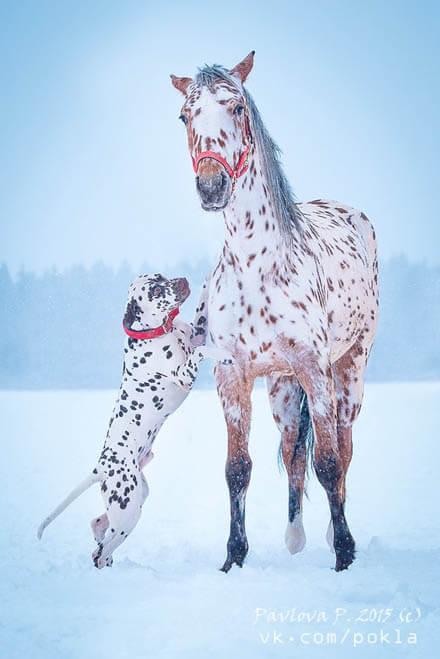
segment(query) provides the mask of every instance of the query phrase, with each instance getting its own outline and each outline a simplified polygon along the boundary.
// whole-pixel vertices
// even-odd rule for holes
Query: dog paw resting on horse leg
[[[217,364],[215,370],[217,389],[222,403],[228,434],[228,451],[225,474],[230,496],[230,533],[227,545],[227,558],[221,570],[227,573],[235,562],[241,568],[248,551],[248,545],[245,527],[245,505],[246,495],[251,475],[252,463],[248,450],[248,441],[250,428],[251,408],[251,396],[254,380],[246,378],[246,374],[237,365],[227,366]]]

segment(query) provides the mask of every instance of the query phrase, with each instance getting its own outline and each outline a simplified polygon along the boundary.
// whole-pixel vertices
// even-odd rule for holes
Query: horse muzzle
[[[209,211],[216,211],[224,209],[228,203],[234,190],[237,179],[241,177],[248,169],[250,151],[253,141],[248,118],[246,118],[246,145],[235,167],[229,163],[227,159],[218,153],[211,151],[205,151],[198,154],[197,157],[191,156],[194,171],[196,175],[196,184],[199,195],[201,199],[202,209]]]
[[[225,208],[229,200],[231,193],[231,184],[230,177],[223,170],[216,174],[208,176],[203,176],[199,174],[196,177],[196,186],[201,202],[202,208],[207,211],[218,211]]]

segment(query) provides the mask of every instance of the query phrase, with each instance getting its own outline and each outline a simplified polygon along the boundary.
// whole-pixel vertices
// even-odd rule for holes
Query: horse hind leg
[[[361,336],[356,342],[332,367],[336,391],[337,407],[337,440],[343,468],[343,477],[341,481],[341,498],[345,506],[346,496],[346,479],[349,466],[351,462],[353,449],[352,440],[352,426],[360,411],[363,397],[364,385],[364,376],[369,348],[365,349]],[[333,552],[334,534],[332,521],[330,518],[326,536],[330,548]]]
[[[326,491],[334,530],[334,546],[336,557],[335,570],[340,571],[346,569],[353,562],[355,555],[355,543],[350,531],[345,517],[344,504],[341,493],[344,474],[343,464],[338,445],[337,434],[337,407],[335,385],[332,370],[328,362],[318,356],[311,354],[303,363],[299,363],[297,371],[300,383],[307,394],[308,404],[313,425],[314,439],[314,467],[318,480]]]
[[[288,522],[285,534],[285,543],[290,553],[294,554],[302,551],[306,543],[306,538],[303,525],[302,512],[302,506],[306,465],[306,440],[308,423],[305,417],[308,413],[307,404],[301,408],[301,400],[304,395],[301,387],[295,378],[286,376],[275,378],[267,378],[268,393],[273,416],[281,434],[281,454],[288,477]]]

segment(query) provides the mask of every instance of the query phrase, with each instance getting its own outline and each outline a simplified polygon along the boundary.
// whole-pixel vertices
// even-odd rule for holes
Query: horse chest
[[[237,277],[226,270],[215,279],[209,293],[208,313],[211,338],[214,344],[225,349],[248,354],[252,360],[263,364],[280,352],[278,338],[283,337],[291,337],[303,342],[310,333],[310,328],[316,325],[316,310],[312,308],[308,309],[303,301],[306,292],[296,289],[295,306],[291,303],[293,299],[289,286],[275,285],[271,282],[259,282],[255,275]]]

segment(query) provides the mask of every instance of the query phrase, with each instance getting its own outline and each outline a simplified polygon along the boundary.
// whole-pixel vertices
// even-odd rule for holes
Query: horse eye
[[[188,121],[187,117],[183,114],[182,113],[179,117],[180,120],[186,125],[187,125]]]
[[[236,105],[233,111],[233,114],[240,116],[242,113],[244,109],[244,106],[239,104],[237,105]]]

